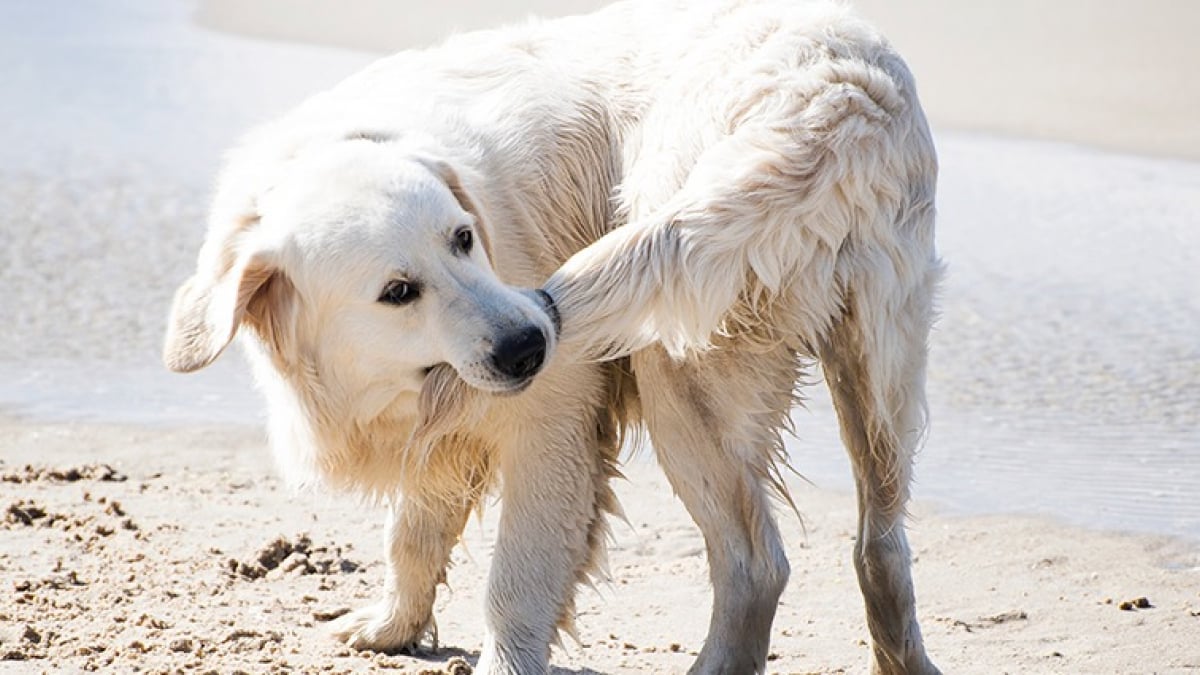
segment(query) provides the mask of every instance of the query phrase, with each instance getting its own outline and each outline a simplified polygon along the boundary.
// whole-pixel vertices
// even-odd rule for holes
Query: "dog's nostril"
[[[521,378],[530,376],[536,373],[542,365],[546,355],[546,337],[538,327],[528,327],[503,334],[496,343],[492,357],[493,364],[500,373],[513,378]]]

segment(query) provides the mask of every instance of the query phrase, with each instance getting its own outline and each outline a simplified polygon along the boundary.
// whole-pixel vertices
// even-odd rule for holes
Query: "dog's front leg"
[[[528,675],[548,672],[550,646],[559,627],[570,627],[573,620],[575,584],[593,569],[603,546],[605,528],[604,511],[615,508],[607,486],[609,471],[594,442],[577,429],[562,428],[569,419],[577,425],[585,415],[575,416],[568,411],[555,420],[525,420],[523,437],[503,454],[501,469],[503,511],[489,579],[486,613],[487,633],[477,672],[485,675],[512,674]]]
[[[387,562],[384,597],[378,602],[345,615],[330,625],[333,635],[353,648],[392,652],[413,650],[427,636],[436,647],[436,627],[432,612],[437,584],[445,580],[445,569],[451,550],[457,542],[474,500],[449,501],[440,497],[423,498],[418,496],[396,501],[390,505],[385,533],[385,546]]]

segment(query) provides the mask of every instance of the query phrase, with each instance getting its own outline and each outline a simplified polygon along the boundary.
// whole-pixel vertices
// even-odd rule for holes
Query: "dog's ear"
[[[231,236],[213,245],[218,250],[202,252],[200,270],[177,290],[170,314],[163,354],[164,364],[175,372],[191,372],[211,364],[228,345],[244,321],[251,324],[264,340],[277,348],[283,336],[282,325],[286,307],[290,305],[291,286],[270,251],[239,252],[234,249],[238,236]]]
[[[443,181],[458,202],[461,208],[471,214],[476,220],[476,230],[489,262],[494,262],[494,258],[489,224],[479,203],[473,199],[460,174],[445,160],[425,156],[421,156],[417,159]]]

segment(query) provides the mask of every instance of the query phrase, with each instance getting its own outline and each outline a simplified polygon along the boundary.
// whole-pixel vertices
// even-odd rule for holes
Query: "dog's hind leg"
[[[643,121],[642,139],[674,139],[651,152],[630,151],[620,192],[629,220],[570,258],[543,286],[561,316],[563,346],[581,345],[600,357],[621,354],[655,344],[682,361],[707,358],[706,349],[721,336],[757,330],[818,349],[830,373],[844,432],[857,471],[863,518],[856,559],[866,598],[878,672],[936,672],[925,655],[915,617],[903,518],[912,455],[922,428],[924,351],[938,266],[933,244],[933,212],[937,167],[932,140],[907,68],[882,40],[849,24],[800,39],[790,31],[775,31],[746,62],[745,76],[723,88],[697,82],[699,106],[667,105],[664,119]],[[688,410],[679,394],[660,401],[657,416],[669,430],[671,410]],[[694,429],[675,428],[674,445],[698,444]]]
[[[789,568],[771,509],[770,489],[783,490],[778,471],[781,456],[780,429],[785,426],[797,372],[797,360],[791,351],[781,345],[768,352],[750,353],[719,347],[700,356],[674,361],[658,346],[635,353],[632,360],[650,438],[667,477],[705,537],[714,598],[707,639],[690,673],[763,673],[778,599],[788,580]]]
[[[878,674],[937,673],[925,652],[915,610],[909,551],[904,520],[914,454],[926,427],[925,381],[926,342],[931,320],[932,289],[941,268],[931,264],[923,281],[906,291],[878,283],[883,274],[852,281],[845,298],[845,310],[820,344],[819,351],[855,476],[860,517],[853,560],[865,602],[867,622],[872,638],[872,672]]]

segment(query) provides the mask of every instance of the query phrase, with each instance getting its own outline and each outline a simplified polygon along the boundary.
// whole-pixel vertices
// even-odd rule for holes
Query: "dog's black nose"
[[[495,345],[492,356],[492,362],[497,371],[513,379],[532,376],[541,368],[546,354],[546,337],[539,328],[531,326],[503,334]]]

